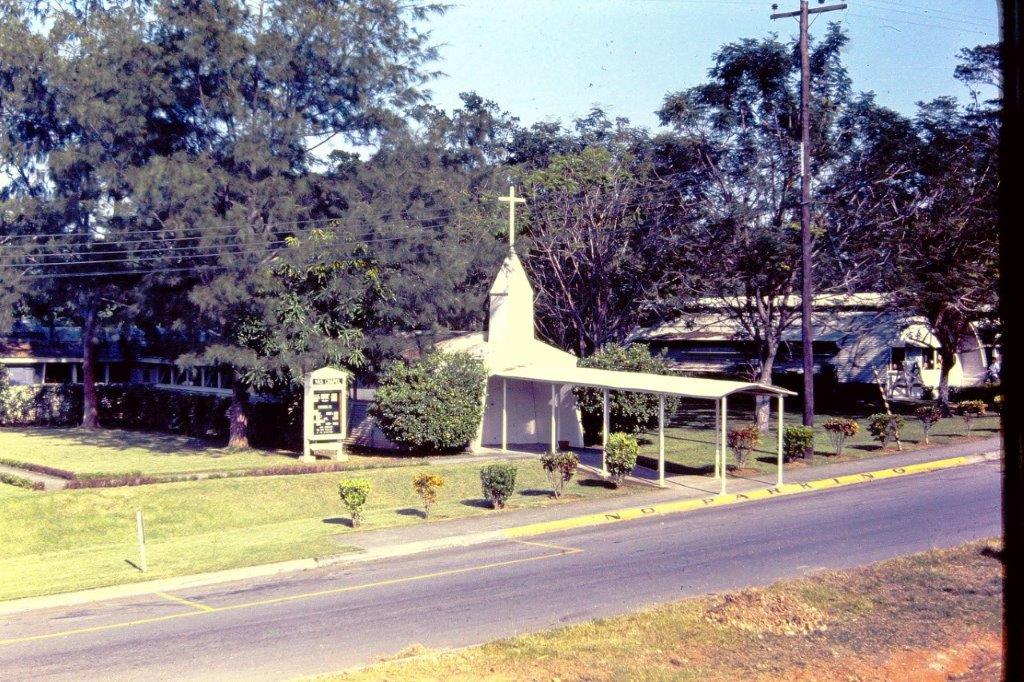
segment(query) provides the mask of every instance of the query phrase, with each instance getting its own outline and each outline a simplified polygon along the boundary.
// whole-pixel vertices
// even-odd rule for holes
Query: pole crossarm
[[[814,8],[809,8],[807,11],[808,14],[817,14],[831,11],[835,11],[847,9],[848,5],[844,2],[839,4],[830,5]],[[795,11],[776,13],[771,14],[770,17],[773,20],[785,18],[799,17],[801,13],[799,9]]]

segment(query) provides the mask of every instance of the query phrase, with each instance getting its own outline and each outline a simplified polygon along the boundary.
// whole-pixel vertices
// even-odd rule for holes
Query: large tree
[[[750,379],[769,383],[783,335],[798,320],[800,276],[799,213],[799,93],[800,63],[795,44],[773,38],[744,40],[724,46],[715,55],[708,83],[668,95],[659,114],[663,123],[672,127],[673,133],[657,140],[664,170],[670,175],[678,195],[675,212],[687,229],[684,251],[689,275],[679,288],[680,304],[704,303],[724,312],[756,350]],[[820,184],[834,174],[842,159],[837,153],[838,119],[851,102],[850,84],[839,53],[848,39],[836,25],[831,25],[821,40],[812,45],[810,61],[812,173]],[[829,225],[823,221],[819,203],[812,206],[816,271],[831,266]],[[830,278],[817,277],[818,291],[842,291],[851,287],[850,272],[833,269]],[[758,399],[757,424],[767,428],[768,400]]]
[[[854,253],[882,289],[888,292],[893,309],[910,317],[922,318],[938,341],[941,364],[938,403],[948,411],[950,372],[956,364],[958,352],[975,348],[976,324],[993,319],[997,304],[998,254],[997,219],[998,170],[997,165],[999,100],[981,98],[978,85],[998,86],[998,46],[983,46],[962,52],[956,74],[974,93],[966,107],[946,96],[921,105],[914,120],[888,114],[888,126],[872,126],[888,132],[874,135],[875,146],[861,147],[862,166],[852,167],[842,180],[848,200],[846,210],[836,211],[838,217],[849,213],[849,205],[863,207]]]
[[[18,234],[21,252],[5,274],[21,280],[24,298],[47,308],[47,315],[55,320],[82,328],[84,409],[82,426],[98,427],[95,385],[97,350],[102,328],[122,322],[137,301],[140,279],[129,270],[135,248],[131,180],[133,172],[156,156],[169,153],[178,143],[180,131],[169,113],[168,92],[157,68],[159,60],[149,39],[146,3],[69,2],[65,3],[4,3],[0,8],[0,114],[3,126],[2,163],[11,180],[4,189],[4,232]]]
[[[539,331],[545,338],[583,358],[609,342],[622,342],[639,324],[654,317],[677,275],[673,263],[675,231],[670,223],[658,221],[659,183],[651,165],[634,157],[629,150],[590,146],[578,153],[552,156],[546,166],[526,173],[521,180],[528,202],[523,221],[524,263],[536,292],[537,322]]]
[[[203,347],[188,356],[190,362],[226,364],[234,369],[231,446],[245,447],[246,397],[266,373],[265,360],[275,355],[273,340],[259,292],[267,290],[264,273],[274,270],[275,253],[293,236],[303,244],[315,222],[306,222],[314,210],[303,201],[327,143],[368,143],[400,123],[403,116],[422,100],[419,88],[430,75],[423,70],[434,54],[417,25],[436,6],[383,0],[316,2],[309,0],[279,0],[256,3],[224,0],[209,3],[163,2],[155,7],[154,41],[160,52],[159,66],[169,81],[179,116],[188,123],[189,154],[176,157],[156,174],[185,197],[197,172],[205,176],[204,191],[183,225],[167,207],[149,212],[155,229],[173,226],[178,243],[195,246],[191,253],[173,252],[173,264],[183,260],[199,283],[187,293],[198,314],[192,323],[202,328]]]

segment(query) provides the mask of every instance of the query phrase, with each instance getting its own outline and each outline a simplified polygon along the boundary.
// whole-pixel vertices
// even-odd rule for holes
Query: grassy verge
[[[163,434],[112,429],[90,430],[67,428],[0,428],[0,458],[68,470],[80,477],[114,476],[135,473],[159,476],[220,472],[231,472],[302,464],[297,456],[291,452],[254,450],[239,452],[226,450],[203,440]],[[409,457],[383,457],[353,453],[350,459],[351,468],[408,463]]]
[[[354,533],[343,514],[337,490],[339,480],[354,475],[370,479],[372,490],[362,530],[391,526],[421,524],[420,501],[411,488],[412,477],[424,467],[366,469],[358,472],[192,481],[125,488],[72,490],[0,497],[0,599],[16,598],[299,558],[337,554],[348,550],[345,537]],[[492,513],[481,499],[478,464],[430,466],[447,481],[430,517],[434,520]],[[547,494],[547,482],[538,462],[519,463],[518,491],[509,502],[511,508],[540,506],[555,503]],[[133,514],[139,508],[145,513],[149,572],[143,576],[128,562],[137,560]],[[629,486],[616,491],[572,482],[563,502],[629,492]]]
[[[11,498],[21,498],[33,496],[34,492],[24,488],[0,482],[0,501]]]
[[[714,413],[711,408],[696,408],[681,409],[672,427],[665,429],[666,461],[675,465],[678,473],[707,474],[713,472],[715,435],[714,424]],[[816,415],[816,433],[814,466],[896,453],[895,445],[884,450],[868,433],[866,415],[826,415]],[[930,446],[939,446],[971,439],[996,435],[999,431],[999,418],[997,414],[974,420],[971,432],[967,433],[962,418],[956,417],[943,419],[930,431]],[[842,456],[837,457],[826,432],[820,428],[820,423],[833,416],[841,416],[856,419],[860,424],[860,432],[846,442]],[[773,410],[770,431],[763,439],[759,448],[748,456],[746,467],[773,474],[776,470],[776,416]],[[906,425],[901,434],[904,452],[926,447],[920,422],[911,416],[906,416]],[[728,423],[729,429],[753,423],[752,409],[730,409]],[[658,458],[657,430],[643,435],[640,455]],[[785,424],[801,424],[800,414],[787,412],[785,416]],[[729,452],[728,463],[735,464],[733,456]]]
[[[447,654],[413,646],[403,656],[350,674],[324,678],[335,680],[542,680],[713,679],[787,680],[1000,679],[1002,565],[991,541],[901,558],[849,571],[829,572],[760,589],[669,604],[628,615],[505,640]]]

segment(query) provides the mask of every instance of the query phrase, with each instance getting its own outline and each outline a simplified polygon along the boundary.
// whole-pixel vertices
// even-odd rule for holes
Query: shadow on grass
[[[125,450],[135,448],[142,448],[158,454],[176,455],[215,454],[210,450],[217,450],[216,455],[227,454],[223,442],[205,439],[151,432],[120,429],[92,429],[53,427],[21,427],[11,430],[31,436],[42,438],[58,438],[76,445],[116,450]],[[266,451],[267,455],[278,454]]]
[[[428,518],[424,510],[417,508],[411,508],[396,509],[396,513],[400,515],[420,518],[423,519]]]
[[[125,563],[126,563],[130,566],[136,570],[143,573],[143,569],[137,564],[132,560],[128,559],[125,559]]]
[[[350,528],[354,527],[353,523],[351,518],[335,517],[331,517],[323,519],[323,523],[328,524],[345,526]]]
[[[491,503],[487,500],[476,498],[478,499],[464,499],[459,502],[466,506],[483,509],[492,509]]]
[[[539,496],[553,497],[553,491],[546,489],[526,489],[519,492],[519,494],[524,496],[531,497],[541,497]]]
[[[576,483],[582,487],[607,489],[611,490],[616,489],[616,485],[610,481],[599,479],[582,479]]]

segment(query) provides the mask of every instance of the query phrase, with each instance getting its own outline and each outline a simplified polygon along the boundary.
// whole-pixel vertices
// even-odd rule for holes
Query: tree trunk
[[[769,429],[771,404],[771,396],[756,395],[755,400],[755,422],[758,430],[764,433]],[[772,373],[774,361],[774,352],[768,359],[762,361],[760,369],[757,374],[757,381],[766,384],[771,384],[772,380]]]
[[[944,417],[948,417],[952,415],[949,399],[949,375],[957,360],[955,352],[948,352],[944,346],[939,352],[939,356],[941,361],[940,376],[937,399],[938,406],[941,410]]]
[[[247,411],[248,403],[247,389],[237,379],[233,382],[231,403],[228,411],[229,427],[229,434],[228,449],[245,449],[249,448],[247,429],[248,425],[248,415]]]
[[[83,396],[83,416],[81,424],[81,428],[94,429],[100,428],[98,417],[98,401],[95,382],[96,372],[96,358],[98,347],[98,340],[96,331],[98,312],[96,302],[90,302],[87,310],[82,332],[83,352],[82,378]]]

